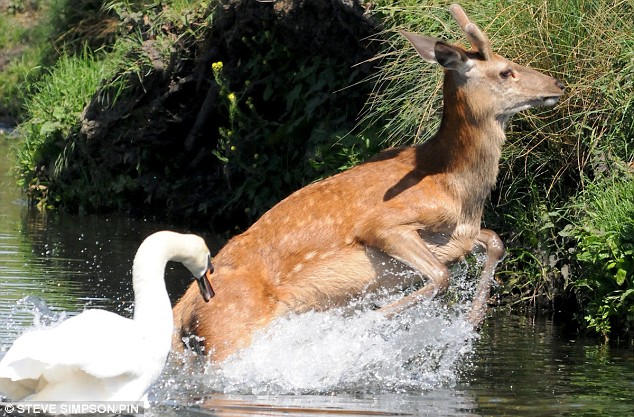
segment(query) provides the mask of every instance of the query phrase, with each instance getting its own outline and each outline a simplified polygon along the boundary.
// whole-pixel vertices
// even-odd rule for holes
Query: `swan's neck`
[[[170,343],[173,326],[173,318],[171,304],[166,288],[164,277],[166,264],[169,259],[165,249],[156,244],[145,245],[145,242],[139,249],[135,258],[133,268],[133,282],[135,303],[133,320],[140,325],[140,329],[150,338],[164,340]]]

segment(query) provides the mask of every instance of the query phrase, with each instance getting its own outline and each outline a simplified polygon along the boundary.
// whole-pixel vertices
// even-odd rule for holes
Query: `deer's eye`
[[[509,68],[500,72],[500,74],[499,74],[502,79],[507,79],[513,75],[513,69]]]

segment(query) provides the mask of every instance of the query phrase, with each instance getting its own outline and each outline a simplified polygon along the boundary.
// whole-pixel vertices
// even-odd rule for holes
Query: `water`
[[[343,309],[281,318],[256,336],[253,345],[220,365],[192,360],[185,364],[172,360],[149,396],[154,404],[149,415],[188,416],[323,416],[340,415],[371,416],[627,416],[634,410],[634,359],[632,352],[597,345],[593,340],[567,338],[555,324],[545,319],[532,319],[503,311],[493,312],[481,334],[471,331],[464,321],[465,304],[459,298],[471,281],[467,270],[457,271],[451,299],[421,304],[396,320],[387,320],[366,307],[376,300],[361,300]],[[0,160],[0,357],[23,331],[34,326],[45,326],[89,308],[105,308],[129,317],[133,306],[130,269],[135,250],[146,235],[160,229],[188,230],[152,219],[136,220],[123,216],[78,216],[29,210],[8,173],[8,160]],[[176,299],[188,285],[188,274],[177,264],[167,270],[168,290]],[[211,247],[218,247],[217,239],[203,233]],[[0,139],[0,153],[7,154],[7,143]]]

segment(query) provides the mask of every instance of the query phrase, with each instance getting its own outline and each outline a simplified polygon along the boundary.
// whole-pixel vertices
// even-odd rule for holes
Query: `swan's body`
[[[173,328],[172,311],[164,280],[165,264],[169,261],[182,262],[200,282],[204,298],[208,300],[213,294],[207,280],[211,270],[209,251],[201,237],[162,231],[149,236],[138,249],[133,266],[133,281],[135,300],[134,319],[128,319],[104,310],[88,310],[53,327],[29,331],[18,338],[0,363],[0,392],[12,400],[53,401],[147,401],[147,392],[150,386],[160,375],[170,350]]]

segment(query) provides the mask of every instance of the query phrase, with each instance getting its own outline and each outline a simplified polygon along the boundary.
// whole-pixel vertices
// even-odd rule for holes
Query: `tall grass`
[[[461,3],[469,15],[491,38],[494,50],[516,62],[548,73],[563,80],[567,87],[567,94],[554,110],[536,110],[516,116],[509,132],[506,163],[536,165],[529,160],[538,160],[539,172],[551,169],[551,181],[558,180],[567,170],[578,171],[591,167],[590,152],[601,146],[604,152],[613,144],[613,138],[621,137],[612,150],[621,161],[631,157],[631,150],[621,146],[631,126],[632,84],[632,45],[634,38],[631,29],[634,20],[631,1],[579,0],[540,1],[525,1],[520,8],[513,2],[486,2],[465,1]],[[376,83],[377,87],[364,115],[368,122],[382,122],[386,144],[390,146],[423,141],[435,130],[440,108],[440,85],[442,73],[437,67],[423,62],[397,31],[403,29],[438,37],[447,41],[468,44],[449,15],[446,1],[405,0],[400,2],[380,1],[375,13],[385,21],[387,43]],[[566,161],[555,169],[548,163],[553,156]]]
[[[468,15],[489,35],[495,51],[514,61],[560,78],[567,86],[566,94],[554,109],[536,109],[515,116],[510,124],[497,188],[492,195],[493,208],[487,211],[485,224],[501,232],[510,252],[500,274],[508,283],[505,291],[516,301],[535,303],[539,300],[552,303],[565,292],[569,292],[577,270],[567,275],[575,262],[569,254],[569,241],[559,233],[569,224],[580,224],[586,219],[571,207],[580,191],[597,180],[621,175],[633,158],[634,120],[634,31],[634,4],[630,1],[582,0],[528,0],[519,6],[517,2],[495,1],[483,2],[461,1]],[[384,20],[386,43],[374,94],[365,109],[364,122],[382,126],[384,144],[391,146],[424,141],[434,132],[439,122],[441,70],[422,61],[398,33],[399,28],[441,38],[449,42],[468,43],[447,11],[448,2],[405,0],[399,2],[379,1],[374,12]],[[588,300],[582,293],[578,293],[580,300]]]
[[[97,59],[92,53],[87,51],[77,56],[62,56],[46,75],[33,85],[25,104],[25,109],[29,116],[19,127],[19,133],[24,139],[18,149],[19,183],[44,205],[52,203],[48,198],[48,179],[55,178],[69,164],[68,155],[73,152],[75,143],[72,138],[80,126],[80,117],[84,108],[91,98],[107,72],[105,61]]]
[[[0,20],[0,48],[7,59],[6,65],[0,69],[0,110],[5,116],[20,121],[25,113],[24,105],[28,92],[29,86],[47,73],[44,69],[52,67],[61,55],[70,56],[84,53],[87,47],[91,50],[105,47],[113,42],[118,25],[117,21],[102,8],[103,0],[32,0],[28,2],[16,1],[11,3],[15,6],[4,12]]]

